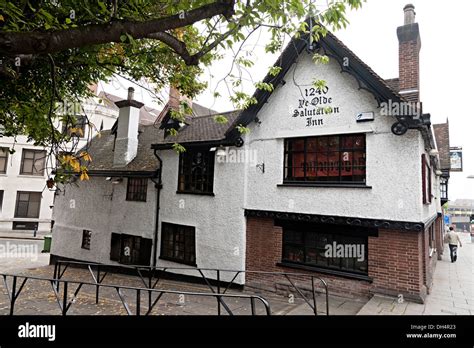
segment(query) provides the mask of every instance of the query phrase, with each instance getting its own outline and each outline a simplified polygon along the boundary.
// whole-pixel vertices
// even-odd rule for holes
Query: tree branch
[[[179,14],[158,19],[143,22],[125,21],[116,21],[106,24],[99,24],[89,25],[77,28],[53,31],[49,32],[0,32],[0,53],[5,55],[53,53],[69,49],[113,42],[121,42],[120,36],[128,32],[134,39],[139,39],[147,37],[147,35],[187,26],[204,19],[212,18],[217,15],[222,15],[228,19],[234,14],[234,8],[235,0],[217,0],[216,2]]]
[[[147,35],[147,38],[154,39],[158,40],[162,42],[173,49],[184,61],[188,65],[198,65],[200,56],[199,58],[197,55],[191,55],[188,50],[186,44],[182,41],[171,35],[165,32],[157,32],[159,33],[154,33]]]

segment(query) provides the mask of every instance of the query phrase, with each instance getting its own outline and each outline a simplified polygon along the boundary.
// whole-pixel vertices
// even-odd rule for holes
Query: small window
[[[68,120],[68,122],[64,122],[62,132],[72,137],[83,138],[87,135],[86,134],[87,117],[83,116],[78,115],[80,116],[75,116]]]
[[[23,149],[22,156],[21,166],[20,170],[20,174],[25,175],[32,175],[43,176],[45,167],[46,159],[46,151],[40,150],[35,150]]]
[[[85,249],[90,250],[91,240],[92,232],[89,230],[83,230],[82,241],[82,243],[81,248]]]
[[[313,183],[342,184],[348,183],[363,184],[366,182],[366,138],[364,134],[325,136],[285,139],[284,172],[284,183],[300,182]]]
[[[0,211],[2,211],[3,206],[3,202],[4,190],[0,190]]]
[[[15,217],[22,218],[39,218],[41,198],[41,192],[29,192],[19,191],[17,193],[17,197],[15,213]]]
[[[435,224],[432,224],[429,229],[429,245],[430,249],[436,248],[435,247]]]
[[[423,200],[423,204],[430,204],[432,199],[432,187],[431,172],[431,168],[427,159],[426,158],[425,154],[423,154],[422,157],[422,178]]]
[[[116,261],[123,264],[140,265],[150,266],[151,256],[152,240],[147,238],[125,234],[112,233],[111,238],[111,243],[110,258],[112,261]]]
[[[440,182],[440,192],[441,200],[447,201],[448,199],[448,180],[445,178],[441,177]]]
[[[9,149],[4,147],[1,147],[0,150],[0,174],[6,174],[7,165],[8,159]]]
[[[12,228],[14,230],[26,230],[31,231],[38,230],[38,222],[23,222],[15,221],[14,223],[13,221]]]
[[[213,194],[214,169],[214,164],[215,154],[207,149],[200,150],[188,149],[187,151],[180,154],[179,163],[178,192],[184,193]]]
[[[146,202],[147,192],[147,187],[148,179],[146,178],[128,178],[126,200],[129,201],[139,201]]]
[[[195,227],[168,223],[162,222],[161,249],[161,254],[160,258],[190,265],[196,265],[195,244]]]

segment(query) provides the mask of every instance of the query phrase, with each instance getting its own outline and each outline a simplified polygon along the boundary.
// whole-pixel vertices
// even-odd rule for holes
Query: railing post
[[[217,293],[220,294],[220,271],[221,270],[217,269]],[[220,317],[221,313],[221,302],[218,297],[217,299],[218,303],[218,314]]]
[[[13,276],[12,291],[11,296],[10,311],[10,315],[13,315],[14,311],[14,307],[16,299],[16,290],[17,276]]]
[[[139,316],[140,316],[140,301],[141,303],[140,296],[140,289],[137,289],[136,302],[136,315]]]
[[[54,271],[53,278],[56,279],[57,277],[57,260],[54,265]]]
[[[255,315],[255,299],[252,295],[250,298],[251,304],[251,311],[252,315]]]
[[[314,276],[311,276],[311,281],[312,289],[313,301],[314,313],[317,317],[317,303],[315,291],[314,278]]]
[[[57,274],[57,278],[55,278],[59,281],[56,282],[56,291],[60,292],[59,291],[60,287],[60,283],[59,280],[61,276],[61,272],[60,274],[61,268],[61,264],[62,263],[58,262]]]
[[[63,294],[63,302],[62,311],[62,315],[65,316],[67,311],[67,300],[68,294],[67,296],[68,287],[68,283],[69,282],[65,281],[63,287],[64,285]]]
[[[149,281],[148,288],[151,289],[152,288],[152,284],[154,272],[154,269],[151,266],[150,268],[149,277]],[[151,290],[149,290],[148,293],[148,308],[150,311],[152,304],[152,294]],[[153,271],[151,270],[153,269]]]
[[[96,285],[96,299],[95,301],[97,305],[99,302],[99,292],[100,286],[98,285]],[[97,265],[97,282],[99,285],[101,281],[100,280],[100,265]]]

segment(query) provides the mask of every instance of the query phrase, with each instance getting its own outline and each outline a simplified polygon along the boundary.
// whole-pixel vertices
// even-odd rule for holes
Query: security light
[[[116,178],[112,180],[112,184],[118,184],[122,182],[123,180],[123,178]]]

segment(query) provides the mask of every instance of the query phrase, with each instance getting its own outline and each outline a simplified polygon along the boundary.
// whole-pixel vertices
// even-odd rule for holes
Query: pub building
[[[384,80],[362,61],[330,32],[310,49],[307,34],[292,40],[274,64],[282,69],[277,76],[268,75],[263,81],[275,86],[273,92],[258,90],[253,94],[258,103],[244,110],[220,114],[209,110],[199,115],[190,115],[182,125],[170,119],[170,109],[177,107],[175,98],[171,98],[154,126],[139,125],[137,115],[142,104],[130,99],[118,103],[120,114],[116,127],[93,140],[90,152],[93,159],[89,169],[90,180],[63,188],[55,200],[52,259],[70,259],[115,264],[145,264],[162,267],[190,267],[283,272],[305,272],[327,280],[330,293],[345,296],[370,296],[376,293],[391,295],[422,302],[431,289],[433,270],[443,248],[439,181],[441,172],[438,152],[429,114],[423,113],[419,103],[419,55],[421,43],[413,5],[404,7],[405,24],[397,29],[399,44],[399,78]],[[236,280],[247,286],[263,286],[266,280],[257,274],[248,273]],[[383,107],[389,104],[410,104],[410,115],[389,114]],[[234,151],[255,154],[252,161],[235,161],[224,158]],[[328,64],[317,64],[312,60],[314,53],[325,54],[330,58]],[[186,152],[179,154],[172,147],[177,142],[186,147]],[[314,80],[325,80],[326,88],[315,89],[313,85]],[[215,123],[216,114],[228,117],[228,124]],[[166,130],[171,127],[177,130],[177,136],[168,136]],[[242,135],[237,126],[247,126],[251,131]],[[183,270],[168,270],[175,273],[196,274]],[[74,209],[69,208],[71,199],[76,201]]]

